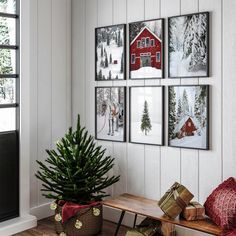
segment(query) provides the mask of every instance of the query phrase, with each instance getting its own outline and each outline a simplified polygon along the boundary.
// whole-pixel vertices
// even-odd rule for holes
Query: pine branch
[[[56,150],[46,150],[48,156],[45,161],[48,165],[44,164],[43,162],[37,161],[39,169],[35,176],[43,182],[42,189],[44,196],[50,199],[61,199],[78,203],[86,203],[92,200],[100,200],[108,195],[104,191],[104,189],[113,184],[119,180],[119,176],[105,177],[106,173],[112,169],[114,160],[111,156],[105,156],[105,150],[100,146],[96,146],[94,139],[86,130],[85,127],[81,127],[80,122],[80,118],[78,115],[77,130],[73,131],[71,127],[63,138],[56,143]]]

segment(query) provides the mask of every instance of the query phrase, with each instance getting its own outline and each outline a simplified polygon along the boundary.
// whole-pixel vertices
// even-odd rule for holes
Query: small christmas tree
[[[152,127],[149,115],[148,106],[148,104],[146,100],[145,100],[144,104],[144,108],[141,122],[141,127],[142,133],[144,130],[145,134],[146,136],[147,134],[151,129]]]
[[[92,201],[100,201],[103,197],[108,196],[104,191],[104,189],[113,184],[119,180],[119,176],[115,177],[115,176],[110,177],[106,176],[107,172],[112,169],[114,159],[110,156],[104,156],[106,150],[99,146],[94,142],[94,138],[86,131],[85,127],[81,127],[80,122],[80,117],[78,114],[77,130],[73,132],[71,127],[67,133],[56,145],[58,150],[47,150],[48,157],[47,157],[46,162],[50,165],[46,166],[42,161],[36,161],[39,165],[40,170],[36,172],[36,177],[42,181],[44,189],[40,189],[44,192],[43,196],[50,199],[63,200],[80,204],[86,204]]]

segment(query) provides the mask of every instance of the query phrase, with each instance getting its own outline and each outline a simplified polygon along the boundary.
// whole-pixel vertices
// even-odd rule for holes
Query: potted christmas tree
[[[39,169],[35,176],[43,182],[43,196],[53,200],[50,206],[51,210],[55,210],[55,215],[56,231],[62,236],[71,236],[78,235],[83,236],[95,235],[101,230],[102,224],[102,207],[101,202],[104,197],[109,196],[105,193],[104,189],[113,184],[119,180],[119,176],[114,176],[110,177],[106,176],[107,172],[112,169],[114,159],[110,156],[105,156],[105,149],[95,143],[93,137],[89,135],[85,128],[80,126],[80,117],[78,114],[77,130],[73,131],[70,127],[68,132],[56,145],[56,150],[46,150],[48,156],[46,160],[47,165],[40,161],[36,161],[39,165]]]

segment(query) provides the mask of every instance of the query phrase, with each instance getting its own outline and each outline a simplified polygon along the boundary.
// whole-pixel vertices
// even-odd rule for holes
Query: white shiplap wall
[[[117,159],[113,174],[121,174],[121,181],[112,187],[109,192],[115,195],[125,192],[141,195],[154,199],[158,199],[174,181],[179,181],[188,187],[195,194],[195,199],[203,203],[211,191],[215,187],[224,179],[230,176],[236,176],[236,140],[235,136],[236,126],[236,114],[235,110],[236,104],[234,97],[236,86],[235,78],[236,70],[234,56],[236,48],[236,33],[234,25],[236,12],[236,4],[234,0],[72,0],[72,121],[74,126],[76,119],[76,115],[80,112],[84,126],[94,135],[94,86],[121,85],[127,86],[134,85],[152,85],[211,84],[210,111],[210,151],[189,150],[180,148],[162,147],[124,143],[106,142],[98,141]],[[210,78],[174,79],[141,80],[137,81],[117,81],[95,82],[94,57],[94,27],[123,23],[127,23],[140,20],[156,18],[197,12],[210,11]],[[165,34],[167,42],[167,19],[166,21]],[[167,72],[167,54],[166,52],[165,67]],[[112,214],[112,210],[105,213]],[[182,230],[180,235],[185,235]],[[164,47],[167,51],[167,43]],[[167,113],[165,119],[167,125]],[[193,231],[190,235],[196,235]]]
[[[41,196],[40,190],[41,186],[34,175],[37,169],[36,160],[44,160],[46,157],[45,149],[54,147],[55,141],[62,137],[67,129],[71,124],[71,0],[30,0],[31,17],[30,30],[30,58],[31,62],[30,83],[30,145],[31,171],[30,185],[31,195],[30,205],[32,213],[40,218],[46,216],[49,212],[47,204],[48,200]]]

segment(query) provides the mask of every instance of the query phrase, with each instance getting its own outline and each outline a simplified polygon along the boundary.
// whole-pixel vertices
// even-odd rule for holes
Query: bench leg
[[[118,234],[119,229],[121,225],[123,218],[125,214],[125,213],[124,209],[121,213],[119,221],[117,225],[117,226],[114,236],[117,236]]]
[[[135,214],[133,226],[134,229],[135,227],[137,218],[137,214]]]

